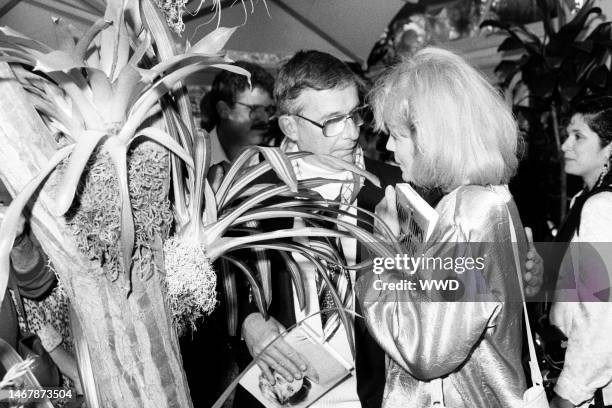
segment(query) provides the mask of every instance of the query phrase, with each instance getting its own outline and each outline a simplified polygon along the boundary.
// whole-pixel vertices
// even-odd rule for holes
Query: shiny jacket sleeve
[[[509,235],[508,217],[505,206],[492,193],[461,197],[438,210],[441,216],[434,238],[437,242],[429,246],[423,257],[443,260],[480,259],[484,268],[475,267],[462,273],[430,264],[428,268],[421,267],[413,275],[404,268],[387,270],[379,274],[366,274],[357,282],[357,292],[369,330],[389,356],[406,371],[420,380],[428,380],[446,375],[456,370],[468,358],[487,330],[494,330],[496,319],[513,280],[518,283]],[[432,281],[457,280],[461,289],[454,291],[420,290],[421,282]],[[415,290],[391,290],[389,284],[406,285],[406,281],[415,283]],[[388,289],[379,290],[384,283]],[[422,254],[407,254],[416,257]]]

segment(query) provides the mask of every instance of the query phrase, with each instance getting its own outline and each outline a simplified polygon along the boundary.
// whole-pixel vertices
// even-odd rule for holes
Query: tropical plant
[[[595,0],[587,0],[572,17],[566,2],[552,2],[538,0],[538,6],[541,12],[544,34],[543,39],[522,25],[488,20],[481,25],[499,28],[509,35],[497,48],[504,58],[496,68],[503,88],[512,102],[518,115],[529,123],[528,140],[534,144],[538,143],[546,149],[539,154],[552,158],[554,166],[558,169],[558,221],[564,218],[567,205],[566,178],[561,162],[562,126],[574,103],[585,96],[595,94],[609,94],[612,89],[612,76],[608,61],[612,51],[611,30],[610,22],[604,22],[597,25],[593,24],[601,13],[601,9],[593,6]]]
[[[196,129],[182,80],[208,66],[247,73],[228,64],[221,51],[234,29],[220,27],[180,55],[155,0],[108,0],[105,16],[76,41],[70,27],[57,18],[53,22],[62,44],[57,51],[4,27],[0,31],[0,59],[11,64],[0,63],[0,144],[0,176],[14,198],[0,228],[0,301],[4,295],[8,277],[9,253],[14,240],[17,216],[29,206],[32,226],[49,256],[72,303],[83,339],[78,339],[80,361],[93,375],[101,406],[191,406],[190,399],[167,301],[162,249],[172,229],[176,232],[174,245],[165,245],[169,253],[186,244],[181,253],[197,252],[205,265],[220,257],[235,265],[252,285],[255,301],[265,316],[270,297],[270,273],[256,273],[229,252],[234,250],[252,248],[301,253],[313,262],[329,286],[324,262],[342,263],[331,242],[318,242],[308,246],[290,241],[295,236],[330,238],[352,236],[366,243],[373,252],[390,256],[392,251],[385,243],[391,236],[388,230],[379,231],[380,238],[336,216],[357,217],[315,194],[311,188],[337,181],[324,179],[296,180],[291,161],[305,156],[305,152],[287,156],[275,148],[252,148],[237,159],[215,195],[206,178],[210,160],[209,137]],[[307,227],[293,230],[260,232],[251,227],[252,222],[273,217],[305,218]],[[301,274],[291,257],[285,255],[302,305],[304,297]],[[278,185],[255,184],[257,177],[273,170],[281,181]],[[328,162],[376,181],[356,167],[329,157]],[[265,160],[249,167],[251,156],[261,154]],[[227,238],[230,231],[240,231],[244,236]],[[344,324],[349,324],[345,313],[339,314]],[[234,293],[229,293],[231,303],[236,301]],[[199,262],[186,262],[187,268]],[[333,300],[342,305],[336,293]]]

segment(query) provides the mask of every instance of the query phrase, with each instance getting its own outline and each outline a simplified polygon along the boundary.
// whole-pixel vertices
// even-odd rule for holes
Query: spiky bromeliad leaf
[[[60,216],[65,214],[71,206],[82,174],[91,156],[96,148],[107,134],[105,132],[93,131],[84,131],[82,136],[80,136],[71,154],[58,191],[56,199],[56,215]]]
[[[288,229],[283,229],[271,232],[259,233],[244,237],[219,238],[208,246],[208,253],[211,260],[215,260],[223,254],[233,250],[243,245],[256,242],[286,238],[307,237],[343,237],[347,238],[351,235],[348,233],[330,229],[305,227],[304,228]]]
[[[278,174],[283,171],[282,168],[274,169],[272,162],[264,161],[247,169],[243,168],[248,164],[248,160],[244,160],[240,168],[236,166],[237,160],[229,171],[236,167],[233,174],[240,174],[240,178],[234,177],[231,178],[226,176],[223,181],[217,192],[217,198],[219,209],[223,208],[230,202],[242,191],[248,186],[252,184],[256,179],[272,169]],[[288,161],[298,160],[311,154],[307,152],[285,154]],[[291,175],[287,173],[286,178],[290,179]],[[247,155],[248,151],[241,153]]]
[[[57,166],[72,150],[75,145],[70,145],[56,152],[35,178],[32,179],[18,195],[14,198],[6,212],[0,230],[0,304],[5,294],[9,276],[10,266],[10,253],[14,243],[19,218],[23,210],[31,197],[38,189],[41,184]]]
[[[272,185],[256,193],[249,197],[243,202],[229,212],[224,214],[222,218],[215,224],[205,227],[205,233],[203,238],[206,241],[201,243],[208,247],[212,243],[219,239],[229,227],[233,224],[238,217],[256,205],[268,199],[289,191],[289,186],[285,185]],[[311,186],[317,187],[333,181],[328,179],[318,179],[314,180],[300,181],[299,184],[307,188]]]
[[[110,138],[105,145],[116,172],[120,196],[121,214],[121,249],[124,272],[124,289],[128,293],[131,289],[131,263],[134,244],[135,230],[129,193],[127,163],[127,146],[121,142],[116,138]]]
[[[135,136],[128,142],[128,146],[135,140],[140,137],[147,137],[161,146],[167,149],[183,160],[187,166],[194,168],[194,163],[192,158],[186,150],[181,146],[167,133],[157,128],[152,127],[148,127],[137,132]]]
[[[136,100],[131,110],[125,123],[123,133],[129,134],[134,132],[150,114],[151,109],[160,99],[163,96],[171,91],[173,87],[191,75],[202,70],[209,68],[217,68],[226,70],[243,75],[245,75],[249,72],[241,68],[226,64],[210,64],[202,62],[203,63],[195,63],[178,69],[160,78]]]
[[[297,191],[297,178],[290,161],[285,153],[280,148],[254,146],[247,149],[240,154],[228,171],[221,185],[218,190],[219,201],[221,205],[225,202],[227,191],[237,178],[238,174],[247,166],[254,156],[260,153],[263,154],[266,160],[261,166],[255,166],[254,169],[261,170],[256,174],[251,174],[244,178],[241,176],[241,180],[246,179],[250,181],[254,180],[256,176],[264,173],[263,166],[267,169],[272,168],[277,175],[285,184],[289,186],[291,191]]]
[[[262,315],[267,319],[267,306],[265,300],[265,296],[263,291],[261,287],[255,278],[253,273],[247,265],[243,262],[231,256],[227,255],[223,255],[221,258],[226,260],[238,268],[242,272],[249,282],[251,286],[254,299],[259,310]]]

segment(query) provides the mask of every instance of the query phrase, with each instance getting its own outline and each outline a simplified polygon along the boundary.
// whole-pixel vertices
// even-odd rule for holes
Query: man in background
[[[209,174],[209,181],[219,181],[232,163],[243,150],[251,146],[264,144],[270,128],[270,121],[276,110],[272,97],[274,78],[262,66],[244,61],[238,61],[234,65],[249,71],[251,86],[247,77],[228,71],[223,70],[214,79],[210,93],[202,100],[201,111],[206,113],[213,126],[209,132],[211,140],[211,164],[212,168]]]

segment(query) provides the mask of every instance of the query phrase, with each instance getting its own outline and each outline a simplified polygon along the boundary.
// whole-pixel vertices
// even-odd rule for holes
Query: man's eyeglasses
[[[358,127],[364,124],[364,116],[368,105],[364,105],[357,107],[347,114],[334,117],[327,119],[322,123],[320,123],[298,114],[293,114],[293,115],[305,120],[322,129],[324,136],[329,137],[334,137],[341,133],[345,128],[347,119],[351,119],[357,128]]]
[[[253,105],[240,102],[236,101],[235,104],[241,105],[249,108],[250,111],[249,114],[250,119],[254,121],[259,118],[266,116],[268,119],[274,116],[276,112],[276,107],[273,105],[263,106],[265,105]]]

